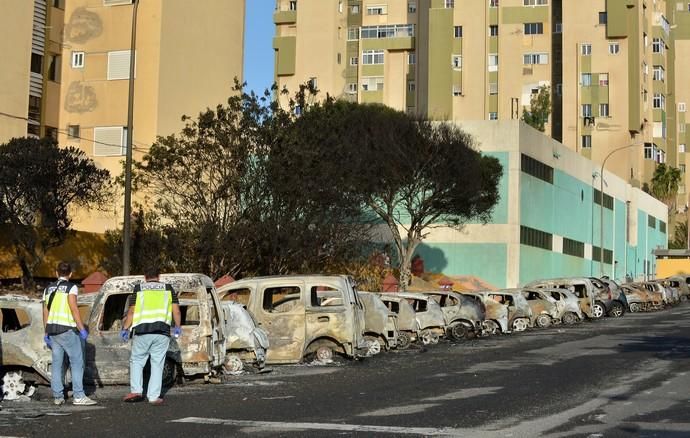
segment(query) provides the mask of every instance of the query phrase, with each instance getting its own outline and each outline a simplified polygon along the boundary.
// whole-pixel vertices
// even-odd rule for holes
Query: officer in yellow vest
[[[145,281],[135,286],[128,300],[128,312],[123,323],[121,334],[122,340],[127,341],[132,329],[132,346],[130,360],[130,393],[124,397],[123,402],[136,402],[143,401],[143,369],[150,356],[150,375],[146,397],[151,405],[160,405],[164,401],[160,397],[162,386],[163,369],[170,340],[171,324],[174,320],[175,325],[173,331],[174,337],[179,337],[181,333],[181,315],[177,295],[171,284],[159,281],[159,271],[156,267],[148,269],[145,273]]]
[[[43,299],[44,303],[43,316],[45,331],[44,340],[48,347],[52,349],[51,386],[55,405],[61,405],[65,403],[64,393],[63,372],[64,355],[68,354],[72,378],[73,400],[73,405],[93,405],[97,403],[86,396],[83,387],[84,361],[84,347],[88,334],[81,320],[77,305],[78,286],[70,280],[72,270],[70,264],[66,262],[60,262],[57,266],[56,271],[57,281],[52,283],[44,290]]]

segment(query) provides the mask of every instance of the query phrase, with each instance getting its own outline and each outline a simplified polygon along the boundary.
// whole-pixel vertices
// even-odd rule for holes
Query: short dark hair
[[[158,277],[160,273],[160,269],[158,265],[156,264],[152,264],[144,268],[144,274],[145,278],[149,279],[150,278],[156,278]]]
[[[67,276],[71,274],[72,272],[72,268],[70,264],[70,263],[63,261],[57,264],[56,270],[59,276]]]

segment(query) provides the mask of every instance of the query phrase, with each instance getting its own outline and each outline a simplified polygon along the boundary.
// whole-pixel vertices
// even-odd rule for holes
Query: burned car
[[[430,297],[420,293],[399,292],[396,295],[407,300],[411,305],[415,312],[419,333],[419,338],[425,345],[438,343],[441,336],[445,335],[445,321],[443,312],[440,306]]]
[[[538,280],[528,283],[525,287],[546,288],[555,288],[568,290],[572,292],[578,299],[581,311],[587,318],[595,319],[603,317],[606,312],[606,306],[597,298],[599,290],[591,279],[584,277],[572,277],[568,278],[559,278]]]
[[[238,373],[248,366],[253,366],[260,370],[265,367],[266,353],[270,345],[267,333],[259,327],[253,317],[242,304],[231,301],[220,300],[225,319],[224,330],[226,337],[226,355],[223,370],[229,373]]]
[[[450,291],[422,291],[422,293],[431,297],[440,305],[444,315],[446,327],[447,335],[450,339],[458,340],[466,338],[470,339],[482,333],[482,325],[485,318],[485,306],[481,303],[469,297]]]
[[[541,288],[544,292],[548,294],[557,301],[563,302],[564,310],[562,317],[562,322],[569,325],[584,320],[584,315],[581,310],[578,298],[572,291],[564,289],[559,289],[555,288],[551,289],[547,288]]]
[[[469,292],[464,291],[460,293],[466,297],[473,299],[479,304],[483,306],[485,310],[485,318],[482,324],[482,334],[491,335],[501,333],[510,333],[511,331],[508,320],[508,307],[504,304],[498,302],[489,296],[490,292],[485,291]]]
[[[531,308],[533,316],[533,325],[542,328],[550,326],[552,324],[561,322],[565,309],[565,304],[559,300],[555,300],[550,294],[537,288],[526,288],[521,290],[522,294]]]
[[[5,399],[17,399],[28,391],[27,383],[48,383],[50,379],[50,373],[52,358],[51,352],[44,343],[43,308],[42,300],[16,295],[5,295],[0,297],[0,324],[2,331],[0,338],[0,343],[3,377],[3,391]]]
[[[379,293],[378,296],[391,313],[395,314],[398,331],[397,338],[397,345],[399,349],[405,349],[409,347],[411,343],[417,340],[419,331],[418,325],[415,312],[411,304],[406,299],[399,296],[395,293]]]
[[[398,347],[398,338],[397,315],[389,310],[386,305],[377,294],[369,292],[357,291],[358,295],[364,306],[365,314],[365,336],[376,343],[381,348],[386,350]]]
[[[182,318],[182,333],[179,338],[171,340],[164,367],[164,384],[171,385],[179,374],[189,377],[200,375],[209,376],[222,366],[225,360],[225,336],[223,328],[223,313],[212,280],[203,274],[161,274],[160,280],[171,284],[177,292]],[[122,325],[122,320],[127,310],[127,298],[132,292],[135,285],[144,281],[144,276],[111,277],[103,284],[95,298],[87,323],[90,333],[87,344],[86,359],[85,380],[99,384],[124,384],[129,382],[129,369],[130,343],[123,342],[119,335]]]
[[[511,330],[517,332],[521,332],[534,325],[534,315],[530,306],[525,298],[522,294],[520,289],[505,289],[507,290],[492,291],[488,293],[488,297],[499,303],[506,305],[508,309],[508,324]]]
[[[325,275],[299,276],[295,275],[246,278],[224,285],[217,290],[221,294],[234,296],[236,301],[245,305],[260,327],[267,332],[271,348],[267,351],[266,364],[297,363],[312,357],[324,361],[332,360],[336,353],[350,358],[361,357],[369,355],[370,343],[364,339],[365,316],[363,306],[358,296],[351,279],[347,276]]]

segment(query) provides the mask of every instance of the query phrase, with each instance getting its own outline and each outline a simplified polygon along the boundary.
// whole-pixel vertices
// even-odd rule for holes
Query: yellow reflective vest
[[[143,324],[164,323],[170,326],[172,322],[172,295],[171,291],[167,289],[165,283],[155,282],[150,282],[140,284],[140,289],[136,294],[132,327],[133,328]]]
[[[48,317],[46,323],[46,333],[50,335],[58,334],[77,327],[68,302],[69,292],[75,284],[69,282],[59,283],[53,287],[49,287],[45,298],[46,304],[50,303]],[[51,302],[51,295],[54,295]]]

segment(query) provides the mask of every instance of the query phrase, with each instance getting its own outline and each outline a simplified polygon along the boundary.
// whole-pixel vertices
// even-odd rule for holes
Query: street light
[[[124,204],[123,244],[122,267],[122,275],[129,275],[130,271],[131,222],[132,160],[133,127],[134,85],[135,61],[136,33],[137,15],[139,0],[133,0],[132,30],[131,34],[129,76],[128,103],[126,149],[125,172]]]
[[[617,148],[613,150],[606,156],[601,165],[600,176],[600,245],[599,249],[600,267],[600,275],[603,276],[604,274],[603,244],[604,244],[603,236],[604,230],[603,216],[604,202],[604,168],[607,160],[615,153],[621,150],[633,147],[644,145],[644,142],[636,142],[631,144]]]

